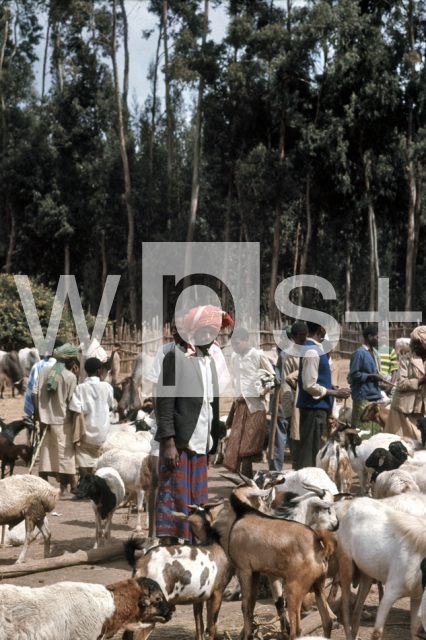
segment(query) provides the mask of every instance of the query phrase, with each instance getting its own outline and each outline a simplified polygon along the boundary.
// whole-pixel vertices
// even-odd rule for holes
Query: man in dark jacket
[[[179,537],[192,542],[189,525],[185,522],[175,522],[170,515],[174,511],[188,513],[188,504],[199,504],[208,501],[207,469],[209,453],[214,453],[220,436],[219,403],[219,395],[216,365],[208,352],[220,329],[232,323],[231,319],[218,308],[210,305],[191,310],[185,318],[184,331],[187,336],[188,346],[186,353],[176,349],[167,353],[163,361],[162,376],[157,387],[157,403],[158,425],[156,440],[160,442],[159,483],[156,512],[157,516],[157,535],[166,544],[175,543]]]
[[[364,343],[351,355],[350,368],[348,379],[350,382],[352,401],[353,399],[352,422],[353,428],[358,428],[368,430],[371,432],[368,437],[380,432],[380,426],[374,422],[364,423],[360,422],[360,417],[365,407],[369,402],[381,400],[381,394],[380,383],[385,382],[385,378],[381,375],[379,354],[375,350],[378,346],[378,328],[372,325],[368,325],[363,331]]]

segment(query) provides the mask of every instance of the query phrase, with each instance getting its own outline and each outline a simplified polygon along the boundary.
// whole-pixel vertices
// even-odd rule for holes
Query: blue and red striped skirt
[[[163,447],[161,445],[159,463],[159,482],[156,507],[157,536],[172,536],[184,539],[192,543],[197,540],[192,536],[189,524],[185,522],[175,522],[170,515],[172,511],[181,512],[187,515],[189,511],[187,505],[192,504],[198,505],[208,501],[208,487],[207,454],[200,455],[187,449],[179,450],[180,459],[178,468],[172,471],[165,464]]]

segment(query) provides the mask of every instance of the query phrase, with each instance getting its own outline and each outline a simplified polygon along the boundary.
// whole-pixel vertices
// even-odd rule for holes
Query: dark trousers
[[[326,428],[327,418],[327,411],[324,409],[308,409],[300,408],[300,438],[297,456],[297,470],[307,467],[316,467],[316,457],[321,445],[321,436]]]
[[[288,421],[282,416],[278,416],[277,421],[275,437],[273,459],[270,458],[271,454],[270,451],[272,436],[272,429],[273,419],[272,417],[269,423],[269,434],[268,457],[268,466],[270,471],[276,471],[281,472],[284,464],[284,456],[287,439]]]

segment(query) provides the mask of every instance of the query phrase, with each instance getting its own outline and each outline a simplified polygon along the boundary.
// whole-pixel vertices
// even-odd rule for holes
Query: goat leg
[[[46,515],[44,518],[39,520],[36,524],[42,534],[44,541],[44,557],[47,558],[50,556],[50,549],[51,535],[50,531],[48,527],[48,521]]]
[[[203,614],[203,602],[198,602],[193,605],[193,609],[195,622],[196,632],[196,640],[203,640],[204,629]]]
[[[212,594],[211,598],[207,602],[207,629],[209,640],[214,640],[216,635],[219,613],[222,601],[222,590],[219,589]]]
[[[332,619],[326,598],[325,589],[325,577],[318,586],[318,584],[314,586],[315,596],[316,602],[321,619],[323,628],[324,635],[327,639],[331,637],[332,624]],[[333,618],[337,617],[333,614],[332,614]]]
[[[32,536],[35,526],[35,524],[31,517],[25,515],[25,528],[26,534],[24,543],[23,548],[15,564],[19,564],[23,562],[25,558]]]
[[[267,575],[271,587],[272,595],[277,612],[277,614],[280,619],[281,633],[284,634],[290,632],[290,625],[285,613],[283,593],[283,589],[282,580],[272,575]]]

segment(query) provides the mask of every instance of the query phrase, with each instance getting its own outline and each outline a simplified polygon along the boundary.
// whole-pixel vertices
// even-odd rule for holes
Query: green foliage
[[[33,346],[31,335],[19,295],[13,276],[2,274],[0,278],[0,348],[7,351],[13,349],[19,350],[24,347]],[[54,292],[40,283],[36,278],[30,278],[31,289],[44,335],[47,330],[54,300]],[[63,311],[57,337],[63,341],[71,339],[75,333],[75,327],[71,312],[67,304]]]

